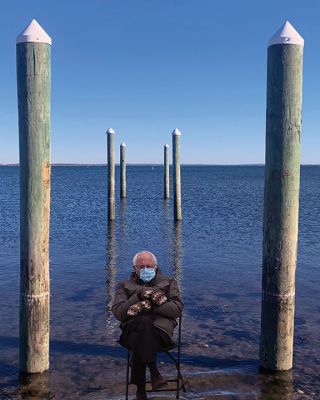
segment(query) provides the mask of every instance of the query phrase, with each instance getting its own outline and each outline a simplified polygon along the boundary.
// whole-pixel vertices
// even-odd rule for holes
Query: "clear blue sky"
[[[106,159],[106,128],[115,128],[117,148],[122,141],[126,141],[128,163],[162,163],[163,144],[171,142],[171,132],[176,126],[182,131],[181,158],[183,163],[235,164],[244,163],[264,163],[266,76],[266,55],[268,39],[288,19],[305,39],[304,58],[302,154],[302,163],[320,164],[319,106],[320,88],[320,2],[316,0],[283,2],[279,1],[151,0],[112,0],[22,1],[1,1],[0,82],[0,163],[18,163],[18,133],[15,56],[15,38],[34,17],[52,38],[52,163],[104,163]]]

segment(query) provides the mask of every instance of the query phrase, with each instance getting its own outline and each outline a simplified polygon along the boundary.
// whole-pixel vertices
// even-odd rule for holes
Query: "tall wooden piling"
[[[300,165],[300,143],[301,123],[303,39],[287,21],[270,40],[268,50],[267,94],[266,147],[265,176],[262,281],[262,304],[261,325],[260,364],[262,368],[276,371],[292,369],[294,322],[295,292],[295,275],[297,252],[299,195]]]
[[[169,182],[170,184],[169,177],[169,146],[170,145],[166,144],[164,146],[164,198],[167,199],[169,198],[169,189],[170,187]]]
[[[49,369],[49,331],[50,293],[49,270],[49,233],[50,211],[50,95],[51,69],[51,39],[34,19],[17,38],[16,52],[17,56],[17,82],[19,125],[20,190],[20,311],[19,326],[20,346],[19,350],[20,370],[27,373],[38,373]]]
[[[115,131],[111,128],[109,128],[106,133],[107,133],[107,147],[108,169],[108,220],[115,220],[115,166],[114,147]]]
[[[125,143],[121,143],[120,148],[120,197],[122,198],[126,198],[126,145]]]
[[[181,198],[181,185],[180,162],[180,142],[181,132],[176,127],[172,133],[173,161],[172,159],[173,165],[173,176],[174,198],[174,220],[176,221],[182,219]]]

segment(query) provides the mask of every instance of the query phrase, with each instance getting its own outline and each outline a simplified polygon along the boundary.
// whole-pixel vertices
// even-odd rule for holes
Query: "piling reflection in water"
[[[288,370],[290,371],[285,371],[270,373],[270,371],[266,372],[262,371],[259,374],[259,379],[260,393],[259,400],[288,400],[292,399],[293,393],[292,374],[292,370]]]
[[[172,266],[171,262],[172,254],[172,232],[171,225],[172,223],[170,217],[171,217],[170,212],[170,199],[164,199],[163,204],[163,209],[162,228],[163,250],[163,264],[159,266],[162,268],[165,273],[172,274]]]
[[[119,206],[119,218],[120,238],[121,240],[118,241],[118,245],[120,246],[119,250],[119,254],[127,254],[127,217],[126,210],[127,212],[126,198],[122,198],[120,203]]]
[[[183,292],[182,283],[182,263],[183,253],[182,230],[182,222],[177,220],[174,224],[173,233],[173,264],[174,276],[178,283],[178,284],[179,289],[182,295]]]
[[[113,332],[115,323],[113,316],[111,312],[111,308],[113,303],[116,281],[116,258],[115,225],[115,221],[111,220],[112,221],[108,221],[107,232],[106,257],[106,297],[107,295],[106,304],[106,321],[107,333],[111,334]]]
[[[49,386],[49,372],[42,372],[44,373],[28,374],[21,373],[19,376],[19,398],[23,399],[34,400],[41,400],[46,399],[48,400],[56,398],[51,392]]]

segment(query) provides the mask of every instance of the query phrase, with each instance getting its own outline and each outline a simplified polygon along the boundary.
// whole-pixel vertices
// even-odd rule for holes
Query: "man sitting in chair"
[[[177,324],[176,319],[181,315],[183,307],[180,297],[178,286],[174,278],[163,275],[157,265],[157,258],[150,251],[142,251],[133,256],[133,270],[129,280],[123,281],[118,284],[112,308],[112,312],[120,322],[122,331],[119,342],[123,346],[130,350],[132,357],[130,383],[137,385],[136,400],[147,400],[145,387],[146,381],[146,366],[148,365],[151,378],[152,390],[158,389],[167,384],[156,366],[156,352],[168,347],[172,342],[173,330]]]

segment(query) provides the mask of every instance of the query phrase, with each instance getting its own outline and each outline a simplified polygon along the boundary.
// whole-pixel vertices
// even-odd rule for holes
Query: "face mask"
[[[154,268],[145,268],[141,270],[140,269],[139,275],[140,279],[146,283],[149,282],[155,277],[156,273],[156,269]]]

